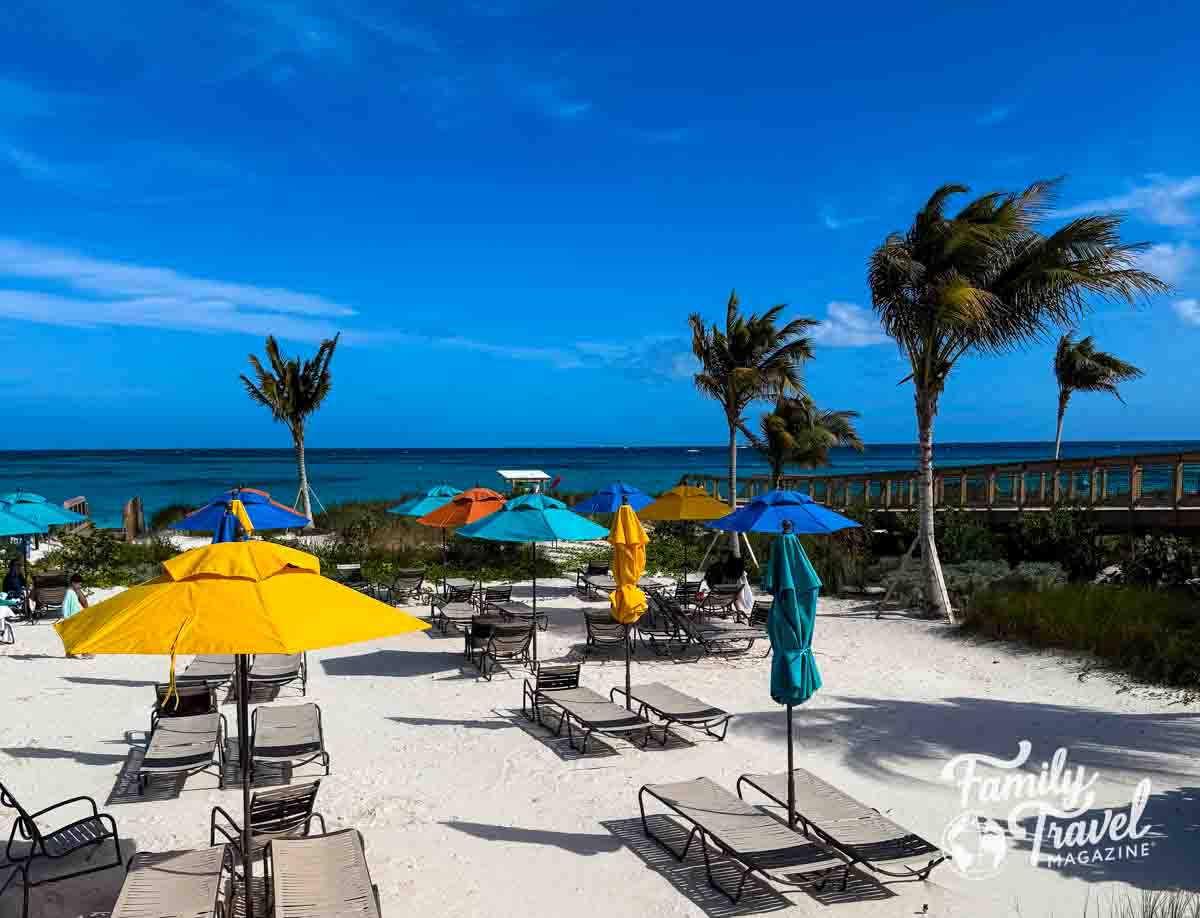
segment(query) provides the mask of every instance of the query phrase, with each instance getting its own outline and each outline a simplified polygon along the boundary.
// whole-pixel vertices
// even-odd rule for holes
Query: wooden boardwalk
[[[996,523],[1010,522],[1023,513],[1045,511],[1060,505],[1091,508],[1100,526],[1108,531],[1200,529],[1200,452],[1172,454],[1133,454],[998,464],[934,467],[935,506],[939,510],[959,510],[985,513]],[[807,494],[831,508],[866,507],[887,513],[916,510],[918,502],[916,469],[854,473],[786,475],[779,486]],[[727,500],[727,479],[721,476],[688,474],[682,482],[701,486],[718,499]],[[771,489],[770,478],[759,475],[739,480],[739,504]]]

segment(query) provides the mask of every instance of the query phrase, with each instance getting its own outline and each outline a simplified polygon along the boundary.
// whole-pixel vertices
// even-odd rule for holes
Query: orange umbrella
[[[486,517],[502,508],[506,502],[506,498],[497,492],[479,486],[463,491],[441,506],[416,520],[419,524],[442,529],[443,579],[444,584],[447,552],[445,530],[450,529],[457,529]]]
[[[444,529],[456,529],[483,518],[500,509],[507,502],[504,496],[492,490],[480,487],[475,487],[464,491],[442,506],[417,519],[417,522],[427,526]]]

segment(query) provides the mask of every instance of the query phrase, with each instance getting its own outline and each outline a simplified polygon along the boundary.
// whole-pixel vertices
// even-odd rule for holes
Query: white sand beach
[[[706,884],[703,862],[695,852],[681,865],[642,836],[636,792],[642,784],[709,776],[731,790],[741,773],[782,771],[785,766],[784,710],[770,701],[765,642],[742,657],[682,663],[641,653],[635,658],[633,682],[662,681],[736,713],[724,743],[684,729],[668,748],[639,749],[616,741],[583,757],[520,717],[522,670],[484,682],[462,658],[462,638],[433,632],[309,654],[309,696],[323,711],[332,775],[323,779],[317,806],[331,826],[360,828],[385,915],[460,916],[725,916],[773,912],[812,916],[1076,916],[1127,886],[1146,889],[1195,888],[1200,857],[1200,705],[1084,671],[1079,660],[966,641],[938,623],[890,614],[879,620],[864,602],[821,599],[815,644],[825,687],[796,713],[797,763],[936,843],[962,809],[956,789],[938,777],[948,758],[969,752],[1012,758],[1021,739],[1032,742],[1035,762],[1066,746],[1072,763],[1099,773],[1096,807],[1128,807],[1135,783],[1148,777],[1154,785],[1143,823],[1155,823],[1149,857],[1055,869],[1030,865],[1027,850],[1010,850],[999,876],[983,881],[963,879],[944,863],[927,882],[893,881],[857,873],[844,894],[834,880],[823,892],[777,889],[756,880],[736,907]],[[116,818],[127,851],[205,847],[212,805],[240,812],[240,793],[204,773],[140,799],[127,771],[147,730],[154,682],[166,680],[167,660],[159,656],[67,660],[50,625],[16,625],[17,644],[0,649],[0,692],[8,703],[0,734],[0,776],[34,810],[75,794],[89,794]],[[31,914],[44,918],[103,914],[112,908],[123,872],[111,870],[33,891]],[[551,630],[538,637],[543,660],[577,656],[583,641],[581,608],[605,604],[580,600],[567,580],[539,584],[539,603],[551,611]],[[604,692],[624,679],[621,661],[587,661],[582,681]],[[0,898],[0,915],[19,915],[20,896],[10,891]],[[300,693],[287,687],[272,704],[292,703]],[[293,782],[320,772],[308,765],[295,771]],[[987,814],[1003,819],[1009,806],[996,805]],[[234,705],[223,708],[235,728]]]

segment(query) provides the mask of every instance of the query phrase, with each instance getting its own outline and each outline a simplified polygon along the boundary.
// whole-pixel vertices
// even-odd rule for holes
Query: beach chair
[[[748,652],[756,641],[766,637],[765,631],[729,623],[708,621],[698,622],[674,603],[668,603],[665,607],[678,627],[682,636],[699,648],[701,655],[709,654],[719,655]]]
[[[528,719],[545,726],[542,713],[547,705],[555,709],[559,720],[554,734],[560,737],[565,725],[569,744],[582,753],[586,753],[588,740],[595,734],[634,741],[630,738],[640,734],[643,748],[647,745],[652,724],[644,718],[589,688],[579,685],[579,664],[572,666],[540,667],[533,685],[526,681],[523,687],[523,712]],[[577,747],[574,735],[578,729],[582,742]]]
[[[728,584],[723,583],[712,586],[696,606],[700,615],[711,617],[729,617],[734,614],[734,607],[742,586],[738,583]]]
[[[512,585],[509,584],[494,586],[485,586],[479,596],[479,603],[481,611],[486,611],[489,605],[496,603],[507,603],[511,601],[512,591]]]
[[[804,769],[794,769],[795,806],[797,829],[842,854],[851,866],[860,864],[874,872],[891,877],[925,879],[947,856],[936,846]],[[752,788],[786,810],[788,795],[787,772],[767,775],[745,774],[738,778],[737,791],[741,798],[745,787]]]
[[[169,684],[155,684],[156,701],[150,715],[150,730],[152,734],[160,718],[183,717],[216,713],[218,709],[215,686],[206,682],[188,683],[181,683],[177,681],[174,687]]]
[[[629,633],[624,625],[614,620],[608,612],[585,611],[584,615],[586,628],[585,654],[594,651],[624,653],[625,646],[630,640]]]
[[[116,903],[111,913],[111,918],[225,918],[233,914],[233,901],[229,849],[224,844],[205,849],[155,853],[139,852],[130,859],[126,876]]]
[[[223,788],[225,739],[227,732],[227,725],[224,715],[212,713],[157,718],[138,769],[138,792],[143,795],[151,777],[185,777],[216,767],[219,788]]]
[[[773,603],[773,599],[769,598],[767,599],[756,599],[751,609],[748,621],[748,626],[762,629],[765,631]]]
[[[660,591],[646,592],[648,609],[635,625],[640,642],[649,646],[656,655],[665,655],[686,644],[686,639],[681,636],[679,627],[667,607],[673,600]]]
[[[693,780],[662,784],[647,784],[640,789],[638,799],[643,832],[681,862],[685,859],[693,840],[698,840],[709,883],[734,903],[740,900],[750,876],[757,873],[776,883],[794,888],[812,884],[820,890],[835,871],[842,870],[842,891],[848,883],[849,865],[831,849],[792,830],[768,813],[751,806],[710,779],[702,777]],[[679,852],[651,830],[646,811],[647,797],[657,801],[686,823],[687,840]],[[741,865],[743,874],[732,892],[716,879],[711,860],[712,848]]]
[[[120,844],[116,822],[110,814],[100,812],[94,799],[87,796],[73,797],[31,813],[22,806],[4,783],[0,781],[0,805],[15,810],[16,814],[5,850],[5,861],[0,867],[16,866],[17,870],[6,881],[6,887],[18,874],[23,882],[23,917],[29,914],[29,890],[41,886],[121,866]],[[112,844],[112,860],[94,864],[89,857],[85,862],[88,866],[64,872],[56,872],[39,880],[33,880],[33,868],[44,861],[56,862],[84,849],[95,847],[97,853],[110,840]],[[91,814],[43,832],[38,820],[65,807],[84,804]]]
[[[501,664],[510,663],[527,665],[531,663],[530,651],[535,625],[531,622],[530,623],[504,624],[493,627],[489,635],[477,643],[473,641],[467,650],[472,663],[476,665],[484,679],[490,681],[495,671]]]
[[[595,590],[589,581],[593,576],[607,576],[610,572],[609,561],[588,561],[584,567],[576,571],[576,590],[585,596],[594,594]]]
[[[254,793],[250,803],[251,858],[256,858],[262,854],[266,847],[273,839],[308,836],[314,820],[320,823],[321,834],[326,832],[325,820],[321,814],[313,811],[320,784],[319,780],[311,783],[271,789]],[[210,844],[217,844],[218,835],[224,839],[234,851],[238,864],[242,861],[242,830],[238,822],[222,807],[217,806],[212,809],[210,820]]]
[[[709,705],[700,700],[661,683],[631,686],[628,696],[641,716],[652,714],[662,722],[662,743],[666,746],[670,726],[677,724],[697,729],[720,741],[725,738],[729,721],[733,715],[723,709]],[[618,694],[625,695],[625,690],[619,686],[610,690],[610,698],[615,701]],[[720,733],[714,732],[720,727]]]
[[[696,606],[697,598],[703,583],[703,574],[697,573],[687,573],[677,580],[674,593],[674,601],[685,608]]]
[[[276,838],[265,848],[265,882],[274,918],[351,918],[381,918],[382,914],[378,891],[373,884],[367,863],[362,835],[355,829],[346,829],[337,832],[300,838]]]
[[[255,687],[263,686],[282,687],[296,681],[300,682],[302,695],[306,694],[307,674],[306,659],[304,654],[259,654],[254,657],[248,675],[248,680],[252,698]]]
[[[51,614],[61,615],[68,586],[68,575],[60,570],[33,575],[31,591],[33,602],[30,614],[30,620],[37,620]]]
[[[344,586],[365,593],[371,591],[371,584],[364,578],[361,562],[335,563],[335,580]]]
[[[325,748],[320,707],[313,702],[301,705],[259,706],[254,709],[251,721],[251,780],[258,763],[282,764],[290,762],[295,768],[315,761],[323,765],[326,775],[330,775],[330,757]]]
[[[471,602],[448,602],[436,607],[436,621],[443,633],[447,633],[452,626],[461,630],[470,625],[472,619],[479,614],[479,609]]]
[[[420,600],[425,591],[424,582],[425,575],[422,569],[401,569],[397,571],[394,579],[387,591],[387,601],[393,605],[399,602],[413,603]]]
[[[177,682],[204,682],[216,686],[232,681],[235,671],[235,655],[222,654],[220,655],[198,655],[184,668],[183,672],[177,675]]]

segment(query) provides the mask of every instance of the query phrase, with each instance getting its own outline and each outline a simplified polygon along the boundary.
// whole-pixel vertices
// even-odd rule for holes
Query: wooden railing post
[[[992,468],[987,474],[986,485],[986,499],[988,510],[994,508],[997,489],[997,472]]]
[[[1023,511],[1025,506],[1026,482],[1026,464],[1021,464],[1015,489],[1016,492],[1014,496],[1016,500],[1018,511]]]
[[[966,472],[962,472],[959,477],[960,483],[960,508],[965,508],[967,504],[968,476]]]
[[[1183,501],[1184,489],[1184,463],[1182,455],[1177,457],[1174,469],[1172,487],[1172,504],[1174,509],[1178,510]]]
[[[1142,477],[1142,467],[1136,463],[1132,463],[1130,469],[1130,508],[1135,509],[1141,501]]]
[[[1089,492],[1089,501],[1092,506],[1098,505],[1099,499],[1098,487],[1100,480],[1100,470],[1098,466],[1092,466],[1090,471]]]

